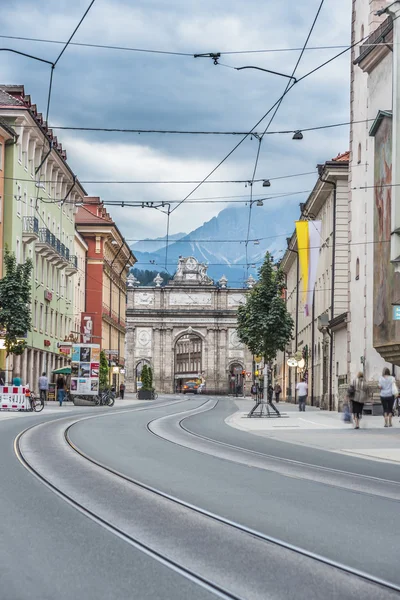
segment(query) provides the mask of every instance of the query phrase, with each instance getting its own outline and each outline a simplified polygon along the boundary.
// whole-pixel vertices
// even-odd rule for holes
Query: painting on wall
[[[392,301],[395,283],[394,268],[390,260],[391,219],[392,189],[390,185],[392,181],[392,118],[385,116],[379,119],[372,133],[375,137],[374,179],[374,293],[373,334],[373,347],[381,347],[395,342],[395,324],[392,318]]]

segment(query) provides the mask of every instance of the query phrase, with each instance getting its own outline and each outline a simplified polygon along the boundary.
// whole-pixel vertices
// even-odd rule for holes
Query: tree
[[[31,315],[31,275],[33,267],[32,261],[28,258],[24,264],[18,264],[14,253],[6,249],[4,255],[4,260],[5,274],[0,281],[0,328],[4,331],[5,347],[7,355],[12,354],[18,355],[22,354],[27,345],[26,337],[32,326]]]
[[[247,297],[246,303],[238,308],[238,322],[237,331],[239,339],[248,347],[252,354],[263,356],[266,364],[275,359],[278,351],[284,351],[287,344],[292,338],[294,322],[287,310],[284,298],[284,290],[286,289],[284,272],[273,264],[273,257],[267,252],[262,266],[259,272],[259,280]]]
[[[149,365],[148,370],[148,380],[149,390],[153,390],[153,375],[151,367]]]
[[[144,364],[141,373],[142,390],[150,390],[149,372],[149,368],[147,364]]]
[[[107,360],[105,352],[102,350],[100,353],[99,379],[99,385],[100,389],[104,389],[108,387],[109,381],[109,371],[108,360]]]

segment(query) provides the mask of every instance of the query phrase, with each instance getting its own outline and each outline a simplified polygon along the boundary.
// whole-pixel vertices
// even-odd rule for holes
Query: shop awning
[[[71,367],[64,367],[57,369],[53,371],[53,374],[65,374],[63,375],[71,374]]]

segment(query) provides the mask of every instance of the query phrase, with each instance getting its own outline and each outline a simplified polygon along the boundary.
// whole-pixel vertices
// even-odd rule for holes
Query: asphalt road
[[[397,555],[399,537],[396,526],[399,501],[352,489],[350,481],[338,487],[335,474],[323,482],[313,480],[313,465],[327,466],[351,472],[398,481],[398,468],[383,464],[265,439],[227,427],[223,419],[237,408],[230,399],[220,400],[214,409],[188,417],[186,412],[198,409],[207,400],[204,396],[161,408],[158,402],[146,410],[108,411],[106,417],[78,421],[79,411],[71,411],[71,419],[37,416],[0,422],[1,477],[0,502],[3,509],[0,543],[0,591],[1,600],[84,598],[93,599],[119,598],[208,599],[216,594],[126,542],[125,535],[239,598],[368,598],[372,599],[398,597],[398,593],[389,591],[307,557],[262,540],[144,490],[96,466],[75,453],[64,441],[64,429],[71,424],[68,435],[73,443],[88,456],[125,475],[242,526],[386,580],[400,586]],[[267,468],[269,459],[258,456],[259,466],[254,467],[250,454],[223,446],[223,458],[210,442],[206,452],[195,446],[199,439],[177,425],[182,418],[184,427],[195,434],[260,453],[301,460],[310,465],[310,474],[299,477]],[[123,533],[121,538],[81,513],[28,472],[17,459],[13,447],[14,437],[23,429],[40,420],[46,424],[21,436],[21,453],[54,487]]]

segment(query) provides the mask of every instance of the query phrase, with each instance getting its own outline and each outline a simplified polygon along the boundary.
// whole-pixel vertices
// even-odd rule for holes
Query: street
[[[394,461],[373,460],[338,451],[332,440],[347,436],[346,447],[351,449],[354,435],[364,435],[364,448],[376,448],[376,436],[381,434],[376,417],[369,417],[369,428],[355,432],[344,426],[338,414],[311,410],[305,415],[314,425],[294,433],[298,417],[297,406],[279,404],[284,418],[278,420],[245,420],[243,416],[252,406],[251,400],[201,396],[176,396],[160,396],[156,402],[119,401],[114,409],[68,407],[58,412],[48,407],[39,415],[0,413],[1,449],[1,506],[9,508],[3,521],[0,551],[2,566],[0,582],[6,600],[57,598],[166,598],[322,598],[396,598],[400,589],[396,550],[399,540],[395,523],[400,491],[399,467]],[[399,423],[386,434],[395,448],[400,432]],[[24,575],[16,577],[16,556],[20,573]]]

